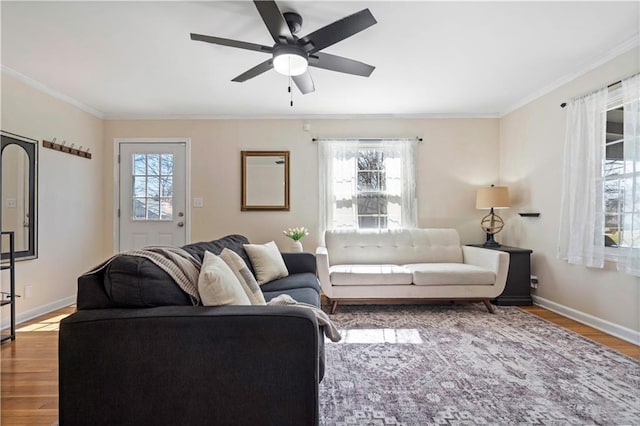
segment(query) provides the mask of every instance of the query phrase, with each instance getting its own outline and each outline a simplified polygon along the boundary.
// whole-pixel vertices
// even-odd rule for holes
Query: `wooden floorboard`
[[[58,403],[57,324],[61,318],[74,312],[75,308],[69,307],[52,313],[18,326],[17,340],[1,344],[0,421],[2,425],[50,425],[58,419]],[[609,335],[540,307],[521,307],[526,311],[539,316],[546,320],[568,329],[620,352],[630,357],[640,360],[640,347]]]
[[[51,426],[58,418],[58,323],[65,316],[74,312],[75,307],[68,307],[43,316],[31,321],[18,325],[16,340],[3,342],[0,349],[0,405],[0,421],[1,425],[44,425]]]
[[[640,360],[640,347],[632,344],[626,341],[610,335],[588,326],[581,323],[558,314],[538,306],[523,306],[522,309],[555,324],[563,327],[581,335],[620,352],[632,358]]]

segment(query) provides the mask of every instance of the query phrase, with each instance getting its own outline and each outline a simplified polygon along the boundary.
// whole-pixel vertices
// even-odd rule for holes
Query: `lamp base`
[[[501,246],[494,238],[494,234],[487,233],[486,235],[487,237],[486,241],[483,245],[483,247],[492,248],[496,248]]]

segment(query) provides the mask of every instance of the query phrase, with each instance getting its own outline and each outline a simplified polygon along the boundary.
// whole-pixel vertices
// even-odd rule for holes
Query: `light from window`
[[[141,221],[148,220],[173,220],[173,154],[150,153],[146,154],[136,152],[132,157],[133,171],[132,169],[133,193],[132,214],[133,220]]]
[[[410,228],[416,226],[415,165],[417,141],[410,139],[356,140],[342,140],[327,139],[319,141],[321,230],[332,229],[353,229],[376,230]]]
[[[605,246],[614,248],[631,246],[632,234],[630,229],[625,229],[625,224],[631,224],[632,207],[631,202],[625,194],[631,194],[634,174],[638,174],[640,170],[638,162],[625,160],[624,151],[624,115],[623,106],[607,111],[605,157],[603,166],[604,188],[605,223],[604,232],[605,230],[604,242]]]
[[[358,152],[357,163],[357,208],[358,228],[363,229],[386,229],[388,224],[388,201],[386,188],[385,152],[373,149],[366,149]]]

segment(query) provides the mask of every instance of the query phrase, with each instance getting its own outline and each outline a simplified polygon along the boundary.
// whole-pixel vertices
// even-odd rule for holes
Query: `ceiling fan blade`
[[[278,43],[283,42],[285,38],[287,42],[293,42],[293,36],[284,18],[277,5],[274,1],[256,0],[254,3],[261,17],[268,29],[275,42]]]
[[[267,53],[272,53],[273,49],[272,47],[266,46],[240,41],[210,36],[191,33],[190,35],[192,40],[205,42],[220,45],[262,52]]]
[[[239,82],[243,82],[259,75],[273,68],[273,59],[271,58],[264,62],[259,64],[233,79],[232,81]]]
[[[304,48],[307,52],[311,54],[319,51],[353,35],[377,23],[369,9],[365,9],[330,24],[313,32],[298,40],[298,44]]]
[[[309,66],[355,75],[367,77],[372,73],[375,67],[362,62],[334,55],[318,52],[309,57]]]
[[[308,70],[306,72],[300,75],[296,76],[292,76],[292,78],[298,88],[302,94],[307,94],[315,91],[314,83],[310,74]]]

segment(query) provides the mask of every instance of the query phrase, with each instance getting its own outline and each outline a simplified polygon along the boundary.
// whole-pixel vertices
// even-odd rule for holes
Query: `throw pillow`
[[[266,303],[263,295],[254,276],[240,255],[233,251],[225,247],[219,256],[231,269],[242,286],[252,305],[265,305]]]
[[[206,250],[204,257],[198,281],[198,289],[203,305],[210,306],[233,305],[251,305],[251,302],[245,293],[240,283],[233,272],[221,258]]]
[[[244,244],[245,250],[249,256],[253,266],[258,284],[261,285],[278,278],[282,278],[288,276],[289,274],[283,259],[275,243],[272,241],[263,245],[257,244]]]

